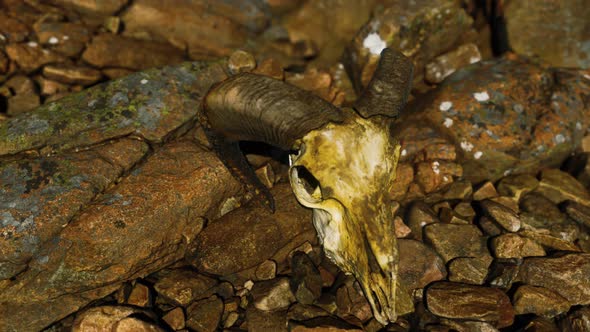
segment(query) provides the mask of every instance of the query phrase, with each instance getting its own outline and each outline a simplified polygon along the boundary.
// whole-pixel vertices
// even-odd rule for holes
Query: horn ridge
[[[377,115],[382,115],[393,118],[397,118],[405,105],[407,101],[411,88],[413,73],[413,65],[410,59],[406,57],[400,52],[386,47],[381,53],[379,62],[371,80],[354,105],[354,109],[364,118],[368,118]]]

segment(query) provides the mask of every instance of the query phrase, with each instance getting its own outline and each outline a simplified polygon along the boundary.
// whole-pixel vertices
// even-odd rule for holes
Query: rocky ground
[[[575,1],[506,1],[505,10],[513,53],[493,59],[489,29],[482,10],[469,0],[379,1],[174,1],[128,0],[88,1],[70,0],[0,0],[0,309],[1,331],[345,331],[590,331],[590,135],[590,56],[587,46],[589,8]],[[400,277],[416,309],[385,328],[375,320],[358,284],[325,258],[311,223],[311,211],[297,204],[289,185],[285,165],[264,155],[249,153],[248,158],[275,197],[278,209],[273,215],[250,198],[214,155],[194,119],[208,86],[236,72],[251,71],[286,81],[338,105],[349,105],[370,79],[379,57],[375,49],[386,45],[401,50],[416,66],[411,102],[395,126],[403,149],[392,194],[398,201],[395,221],[400,253]]]

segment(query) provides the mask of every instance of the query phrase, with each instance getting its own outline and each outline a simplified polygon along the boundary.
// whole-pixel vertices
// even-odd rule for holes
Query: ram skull
[[[398,253],[394,225],[394,207],[389,195],[394,179],[400,147],[392,137],[389,124],[397,116],[407,100],[412,74],[412,65],[402,54],[385,48],[373,78],[353,108],[340,109],[309,93],[277,80],[252,74],[242,74],[232,77],[212,88],[205,100],[203,122],[207,134],[223,161],[256,192],[266,193],[238,149],[236,142],[241,140],[262,141],[291,151],[289,176],[294,193],[301,204],[313,210],[313,222],[327,257],[345,272],[354,275],[360,284],[377,320],[384,324],[397,320],[399,302],[396,298],[406,293],[399,291],[397,276]],[[267,195],[268,202],[273,198]]]

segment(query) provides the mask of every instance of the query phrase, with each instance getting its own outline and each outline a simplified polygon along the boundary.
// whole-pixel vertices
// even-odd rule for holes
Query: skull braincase
[[[290,179],[295,195],[301,204],[314,210],[313,217],[314,224],[327,256],[339,266],[344,272],[353,274],[361,285],[372,307],[376,319],[385,324],[396,319],[395,302],[397,277],[397,248],[393,222],[394,212],[388,198],[395,175],[400,146],[391,138],[386,122],[378,118],[366,119],[354,117],[341,124],[330,123],[322,128],[310,132],[297,143],[299,149],[298,154],[291,157]]]

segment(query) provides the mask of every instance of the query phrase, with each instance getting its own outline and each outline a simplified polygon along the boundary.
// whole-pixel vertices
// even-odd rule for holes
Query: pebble
[[[521,226],[521,222],[517,214],[513,212],[510,208],[505,207],[505,206],[491,200],[487,199],[480,202],[480,205],[484,213],[489,217],[496,222],[506,230],[510,232],[517,232]]]
[[[498,192],[497,191],[492,182],[488,181],[487,181],[476,190],[473,194],[473,199],[477,201],[481,201],[482,200],[499,196]]]
[[[51,63],[61,63],[66,61],[65,57],[50,50],[44,49],[40,47],[33,47],[25,43],[20,43],[16,44],[10,44],[6,46],[6,52],[10,59],[16,63],[17,63],[20,68],[27,73],[35,71],[45,65]]]
[[[271,331],[282,332],[287,332],[288,330],[286,322],[287,322],[287,310],[267,311],[259,310],[255,308],[256,307],[252,305],[247,308],[246,312],[247,330],[254,332],[267,332]]]
[[[181,307],[177,307],[173,309],[164,314],[162,318],[165,323],[171,328],[176,331],[185,328],[185,317],[183,309]]]
[[[346,283],[339,288],[336,293],[336,299],[337,313],[339,317],[345,318],[349,316],[354,316],[362,322],[368,321],[372,316],[371,308],[357,282],[352,279],[348,279]]]
[[[480,230],[474,225],[434,223],[429,225],[424,228],[424,234],[425,242],[433,247],[440,256],[447,262],[458,257],[481,257],[489,255],[486,242]]]
[[[228,60],[228,67],[231,73],[235,75],[242,72],[247,72],[253,70],[256,66],[256,61],[253,55],[245,51],[241,50],[238,50],[233,52],[230,56]]]
[[[534,231],[526,230],[522,230],[519,234],[523,236],[531,239],[545,247],[552,249],[567,251],[572,251],[576,252],[580,250],[575,244],[567,240],[562,239],[549,234]]]
[[[478,222],[477,220],[477,224],[486,235],[491,236],[496,236],[502,234],[503,232],[502,228],[490,218],[485,216],[480,216]]]
[[[536,242],[528,238],[512,233],[508,233],[494,237],[491,241],[491,247],[495,257],[500,258],[519,258],[537,256],[545,256],[546,253],[542,246]]]
[[[158,295],[177,305],[185,306],[198,299],[208,296],[207,292],[217,284],[216,280],[193,271],[187,270],[172,270],[169,274],[164,276],[157,281],[154,287]]]
[[[586,306],[572,311],[564,318],[559,321],[559,326],[562,332],[575,332],[590,331],[590,307]]]
[[[526,258],[519,269],[519,280],[525,284],[547,288],[556,292],[568,300],[573,305],[582,304],[590,304],[590,271],[590,254],[586,253],[572,253],[548,257],[530,258]]]
[[[307,254],[301,251],[298,251],[293,254],[291,261],[292,276],[290,280],[291,288],[298,302],[304,304],[311,304],[321,296],[323,281],[319,271]]]
[[[429,205],[419,200],[412,203],[408,209],[405,215],[404,220],[406,220],[408,226],[411,230],[411,234],[414,239],[422,241],[423,227],[433,223],[440,222],[435,212],[431,209]]]
[[[441,281],[433,284],[427,288],[425,296],[428,310],[434,314],[441,317],[456,319],[474,320],[492,323],[495,327],[500,328],[509,326],[513,323],[514,317],[514,310],[510,301],[507,295],[499,289],[465,284]]]
[[[220,323],[223,310],[223,301],[215,295],[211,296],[211,297],[194,302],[187,309],[187,313],[186,326],[191,329],[197,331],[216,331]]]
[[[546,169],[541,172],[541,180],[537,191],[556,204],[560,203],[567,200],[573,201],[586,206],[590,207],[590,195],[584,186],[575,179],[574,177],[567,173],[557,169]]]
[[[481,257],[459,257],[448,262],[448,268],[449,272],[448,279],[450,281],[470,284],[481,285],[485,283],[489,267],[492,261],[492,257],[488,256]]]
[[[531,313],[545,317],[550,318],[557,316],[568,311],[571,305],[568,301],[557,293],[546,288],[527,285],[520,285],[514,294],[512,302],[517,315],[527,314]]]
[[[163,331],[163,330],[149,323],[130,317],[133,315],[143,315],[152,316],[146,311],[132,307],[122,306],[100,306],[88,309],[78,314],[73,322],[71,332],[99,331],[129,332],[134,331]],[[129,316],[130,320],[127,320]]]
[[[295,296],[291,290],[289,279],[285,277],[280,277],[275,279],[264,281],[256,282],[251,291],[254,301],[254,305],[257,309],[265,311],[272,311],[286,309],[296,300]]]
[[[459,68],[466,66],[470,64],[481,60],[481,55],[478,48],[475,44],[470,43],[458,47],[450,52],[446,53],[435,58],[429,63],[426,66],[425,80],[431,83],[440,83],[448,76],[455,72]]]
[[[590,228],[590,207],[571,201],[568,201],[565,206],[565,209],[568,216],[580,224],[586,227]]]
[[[151,306],[152,299],[152,295],[148,286],[138,282],[137,281],[132,288],[131,292],[128,297],[126,303],[132,305],[139,307],[147,307]]]
[[[277,265],[275,261],[271,260],[266,260],[257,267],[255,274],[258,280],[267,280],[275,278],[277,270]]]
[[[276,178],[275,172],[274,171],[270,163],[267,163],[267,164],[257,169],[256,170],[255,172],[258,178],[261,182],[262,184],[268,188],[272,188],[274,185]]]
[[[498,182],[497,189],[500,195],[504,196],[508,196],[513,198],[517,201],[519,201],[521,197],[534,190],[539,186],[539,182],[534,176],[527,174],[521,174],[517,175],[512,175],[505,177]]]
[[[43,68],[43,75],[50,79],[67,84],[79,84],[85,86],[91,85],[102,79],[102,72],[92,68],[83,66],[61,65],[48,65]]]

